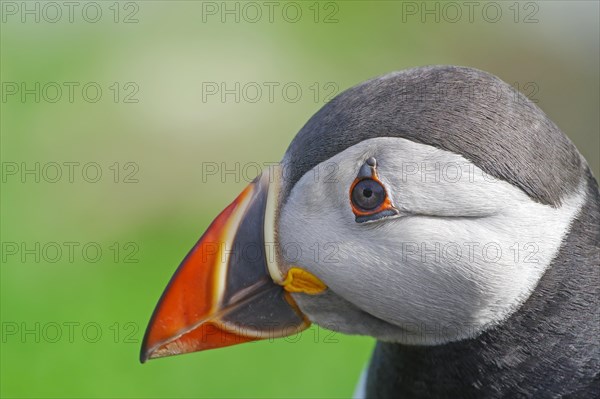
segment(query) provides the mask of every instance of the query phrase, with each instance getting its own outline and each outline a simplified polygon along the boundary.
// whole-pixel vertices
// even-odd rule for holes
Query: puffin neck
[[[530,397],[538,395],[552,397],[570,394],[584,395],[593,386],[595,392],[600,386],[597,338],[600,334],[600,324],[597,317],[600,306],[600,275],[597,262],[600,256],[600,197],[597,183],[587,168],[587,198],[563,242],[557,255],[531,295],[521,308],[502,324],[483,333],[476,338],[435,346],[415,346],[378,342],[369,367],[366,389],[367,397],[395,397],[399,394],[409,397],[463,397]]]

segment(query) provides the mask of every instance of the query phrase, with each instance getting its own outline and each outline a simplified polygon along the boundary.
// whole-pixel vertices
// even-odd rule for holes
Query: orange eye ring
[[[350,187],[349,195],[351,206],[357,222],[359,223],[376,220],[383,217],[396,215],[399,213],[393,204],[387,189],[383,182],[379,179],[376,167],[377,165],[375,158],[371,157],[363,165],[354,181]],[[366,207],[362,207],[356,203],[355,189],[359,183],[367,181],[372,181],[375,185],[365,186],[365,191],[374,191],[371,189],[381,187],[381,192],[375,195],[383,196],[382,202],[372,208]],[[368,196],[369,200],[371,195]]]

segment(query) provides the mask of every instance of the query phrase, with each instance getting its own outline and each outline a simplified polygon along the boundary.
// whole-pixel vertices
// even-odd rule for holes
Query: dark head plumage
[[[343,92],[319,110],[305,125],[290,144],[284,159],[287,164],[287,192],[309,170],[337,153],[364,140],[376,137],[399,137],[430,145],[462,155],[493,177],[502,179],[520,188],[537,202],[554,206],[560,205],[562,197],[577,187],[582,170],[580,155],[572,143],[548,117],[532,102],[509,85],[493,75],[476,69],[452,66],[429,66],[393,73],[367,81]]]

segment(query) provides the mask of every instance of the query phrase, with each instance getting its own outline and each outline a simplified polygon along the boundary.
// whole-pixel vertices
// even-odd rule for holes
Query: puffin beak
[[[265,171],[250,184],[228,207],[219,214],[185,258],[171,279],[156,307],[146,331],[141,350],[140,359],[142,363],[150,359],[222,347],[257,340],[291,335],[307,328],[311,324],[300,311],[289,292],[319,293],[326,288],[317,278],[301,269],[291,268],[285,277],[278,271],[274,226],[275,204],[278,193],[279,174]]]

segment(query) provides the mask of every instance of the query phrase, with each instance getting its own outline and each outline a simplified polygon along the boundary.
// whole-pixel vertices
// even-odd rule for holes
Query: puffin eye
[[[351,197],[353,205],[362,210],[369,211],[378,208],[384,201],[386,197],[386,193],[384,187],[378,182],[372,179],[368,178],[359,181],[353,188]]]
[[[362,165],[353,183],[350,188],[350,196],[351,206],[357,223],[369,222],[388,217],[399,215],[399,211],[395,207],[392,202],[385,187],[378,176],[377,169],[377,161],[372,156]]]

